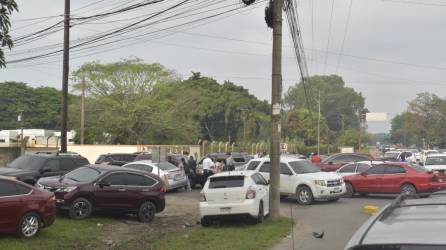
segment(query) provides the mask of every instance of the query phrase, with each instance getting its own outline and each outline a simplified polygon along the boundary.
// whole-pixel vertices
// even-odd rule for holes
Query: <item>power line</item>
[[[340,51],[339,54],[338,61],[336,69],[336,72],[338,72],[338,69],[341,62],[342,56],[342,55],[344,48],[345,43],[348,32],[350,19],[351,17],[351,12],[352,8],[353,0],[350,0],[350,1],[347,18],[345,26],[343,38]]]
[[[330,18],[329,21],[328,36],[326,45],[326,49],[324,63],[325,61],[323,72],[324,70],[324,75],[326,71],[326,64],[328,60],[328,53],[330,42],[332,26],[332,24],[334,13],[334,0],[331,0]],[[312,48],[314,48],[313,46]]]
[[[436,3],[430,3],[422,2],[407,0],[382,0],[380,1],[386,2],[390,2],[402,4],[418,5],[427,6],[441,7],[445,7],[446,5],[446,4]]]

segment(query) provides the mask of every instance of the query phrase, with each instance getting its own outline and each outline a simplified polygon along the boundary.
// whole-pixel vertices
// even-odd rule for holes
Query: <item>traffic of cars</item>
[[[0,208],[0,233],[13,233],[26,238],[34,237],[41,228],[49,226],[54,222],[56,211],[67,211],[70,218],[78,220],[88,218],[94,211],[110,211],[124,213],[133,213],[142,222],[151,222],[155,215],[165,209],[165,193],[169,191],[201,185],[199,208],[202,226],[207,226],[222,218],[233,217],[248,217],[260,224],[269,212],[269,182],[271,167],[269,156],[254,158],[243,153],[224,153],[207,155],[197,162],[196,167],[187,175],[183,166],[187,156],[169,154],[169,162],[152,162],[150,153],[139,152],[134,154],[107,154],[99,156],[96,164],[90,165],[87,159],[75,153],[63,154],[38,154],[21,156],[0,170]],[[407,158],[407,162],[387,161],[377,161],[371,155],[344,153],[331,155],[317,165],[300,155],[282,155],[280,163],[280,194],[284,197],[295,196],[299,205],[309,205],[317,201],[336,201],[343,197],[348,197],[358,194],[365,196],[370,193],[401,193],[407,195],[431,193],[446,188],[446,178],[441,172],[446,164],[446,154],[427,152],[422,151],[420,155],[427,155],[423,162],[413,162],[411,158]],[[216,165],[214,174],[206,176],[203,170],[203,160],[212,157]],[[224,168],[229,157],[235,159],[237,170]]]

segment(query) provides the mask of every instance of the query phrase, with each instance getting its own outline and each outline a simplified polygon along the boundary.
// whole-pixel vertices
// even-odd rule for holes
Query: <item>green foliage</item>
[[[350,129],[352,130],[346,130],[341,133],[340,134],[337,138],[337,142],[336,140],[337,145],[342,146],[351,146],[357,148],[358,148],[359,136],[360,135],[358,130]],[[370,136],[366,133],[362,131],[361,132],[361,144],[364,144],[369,142],[370,140]]]
[[[313,76],[308,79],[309,85],[311,86],[313,97],[317,99],[317,93],[320,89],[321,97],[321,112],[326,119],[326,122],[330,130],[335,131],[341,131],[342,129],[357,128],[358,124],[357,113],[364,110],[365,100],[361,93],[356,92],[353,88],[346,87],[342,78],[336,75],[332,75],[328,76]],[[291,109],[306,107],[305,92],[302,83],[301,83],[289,88],[285,95],[284,104]],[[316,110],[317,101],[309,103],[314,106],[309,108]]]
[[[284,116],[283,128],[283,136],[292,140],[297,139],[303,140],[306,145],[315,145],[317,142],[317,132],[318,114],[309,110],[305,108],[297,108],[287,112]],[[320,127],[320,133],[322,141],[326,138],[328,129],[325,118],[321,116]]]
[[[15,0],[0,0],[0,56],[0,68],[5,67],[6,65],[4,54],[3,50],[2,49],[3,47],[7,47],[11,49],[13,45],[13,41],[10,35],[9,36],[9,32],[11,25],[10,20],[10,16],[14,11],[18,11],[18,6]]]

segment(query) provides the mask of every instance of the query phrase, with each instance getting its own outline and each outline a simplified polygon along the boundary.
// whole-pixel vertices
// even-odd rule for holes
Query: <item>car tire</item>
[[[147,201],[140,205],[137,216],[138,216],[139,221],[147,223],[153,221],[154,218],[156,213],[156,206],[153,202]]]
[[[300,205],[310,205],[313,201],[313,196],[312,192],[310,188],[306,186],[302,186],[302,187],[297,188],[296,194],[297,196],[297,200]]]
[[[354,188],[352,184],[348,182],[345,183],[346,188],[346,192],[344,196],[347,197],[352,197],[355,193],[355,192]]]
[[[20,221],[17,227],[17,233],[20,237],[25,238],[31,238],[35,236],[36,236],[40,229],[40,222],[41,220],[39,215],[35,213],[31,212],[26,214],[25,214]]]
[[[264,217],[264,211],[263,202],[260,202],[258,212],[258,214],[255,221],[257,223],[255,224],[259,224],[263,223]]]
[[[201,218],[200,222],[203,227],[207,227],[211,225],[211,223],[210,219],[209,219],[205,217]]]
[[[405,184],[401,186],[400,191],[401,194],[410,195],[415,195],[417,192],[415,187],[411,184]]]
[[[75,199],[72,203],[69,210],[69,217],[73,219],[79,220],[87,218],[91,215],[93,208],[92,204],[88,199],[80,197],[80,198]]]

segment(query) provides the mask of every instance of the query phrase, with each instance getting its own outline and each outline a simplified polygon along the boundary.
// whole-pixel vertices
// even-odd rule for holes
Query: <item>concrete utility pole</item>
[[[63,57],[63,67],[62,90],[62,94],[61,127],[61,152],[67,152],[67,132],[68,110],[67,100],[68,96],[68,88],[69,66],[69,45],[70,23],[70,0],[65,0],[64,23],[64,34]]]
[[[320,95],[320,91],[319,89],[318,96],[318,115],[317,132],[317,150],[318,156],[320,153],[320,127],[321,111],[321,104],[320,100],[321,102]]]
[[[83,146],[84,142],[84,132],[85,114],[85,80],[85,76],[82,76],[82,86],[81,103],[81,118],[80,135],[80,142]]]
[[[21,131],[20,136],[20,144],[21,150],[20,155],[24,155],[25,154],[25,150],[26,144],[24,141],[24,134],[23,117],[23,111],[20,111],[20,112],[17,118],[18,122],[20,122]]]
[[[282,18],[283,0],[275,0],[272,2],[273,22],[273,41],[272,64],[272,111],[271,115],[272,119],[271,143],[270,158],[271,162],[270,187],[270,202],[269,206],[271,219],[276,220],[280,217],[280,150],[281,128],[281,105],[282,83]]]

